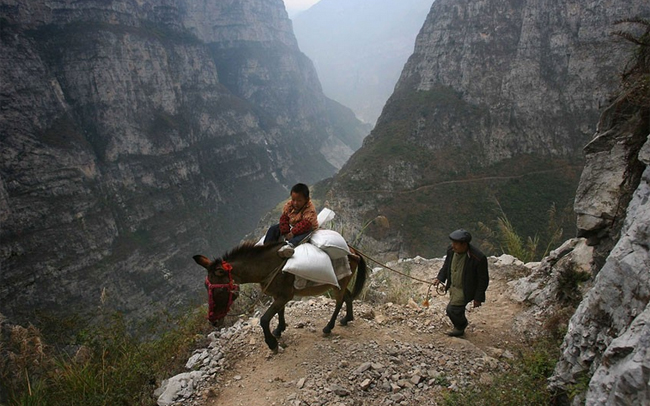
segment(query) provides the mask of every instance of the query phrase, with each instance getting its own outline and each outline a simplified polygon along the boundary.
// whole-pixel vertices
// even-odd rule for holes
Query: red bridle
[[[232,265],[222,260],[222,268],[227,274],[230,281],[226,284],[211,284],[207,275],[205,283],[208,290],[209,296],[208,320],[213,323],[225,317],[229,311],[234,299],[234,293],[239,291],[239,285],[236,285],[232,277]],[[214,311],[214,289],[228,289],[228,302],[226,308],[218,313]]]

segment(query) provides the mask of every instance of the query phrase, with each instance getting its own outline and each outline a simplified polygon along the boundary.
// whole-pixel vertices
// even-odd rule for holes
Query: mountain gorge
[[[622,3],[573,1],[560,3],[513,0],[436,0],[416,41],[415,48],[372,133],[348,109],[324,96],[311,62],[300,52],[281,1],[95,0],[0,0],[0,318],[63,330],[71,327],[67,318],[110,308],[135,321],[183,310],[195,300],[204,301],[203,277],[190,257],[198,252],[216,256],[237,243],[299,181],[315,183],[315,197],[336,211],[338,220],[360,237],[353,241],[391,258],[442,256],[449,231],[463,226],[473,232],[477,246],[489,237],[480,225],[506,213],[524,236],[543,232],[549,220],[549,207],[571,207],[573,216],[558,224],[571,239],[519,280],[520,273],[501,274],[501,285],[515,288],[527,310],[522,321],[540,326],[548,319],[569,319],[561,355],[549,384],[560,404],[586,405],[650,403],[649,306],[650,165],[647,36],[645,54],[610,32],[620,28],[615,21],[635,16],[650,17],[650,3],[639,0]],[[324,368],[310,349],[302,366],[322,378],[324,392],[335,392],[327,379],[350,360]],[[583,277],[586,272],[589,283],[563,279],[585,297],[575,310],[560,299],[562,277]],[[404,366],[393,350],[408,317],[398,314],[382,351]],[[282,369],[259,379],[294,393],[296,387]],[[469,376],[461,362],[429,358],[413,364],[434,363],[442,370],[452,361],[460,376]],[[297,328],[308,345],[318,344],[311,321]],[[336,338],[326,344],[374,348],[361,340]],[[412,325],[431,335],[429,320],[411,319]],[[645,70],[639,79],[629,63],[635,56]],[[312,303],[299,301],[299,310],[313,319]],[[274,359],[295,365],[296,359],[285,354]],[[236,378],[230,388],[239,392],[244,385]],[[510,301],[492,290],[490,300]],[[252,352],[247,338],[238,351]],[[358,386],[346,373],[343,383]],[[492,308],[497,321],[503,307]],[[425,267],[433,276],[439,265]],[[575,256],[585,268],[575,270]]]
[[[335,173],[359,145],[369,129],[348,109],[324,96],[312,64],[299,50],[281,0],[199,2],[179,0],[61,1],[1,0],[0,5],[1,66],[0,153],[0,313],[18,322],[51,320],[60,325],[59,316],[73,316],[71,309],[92,313],[98,305],[118,310],[134,320],[153,316],[162,309],[177,311],[198,298],[204,276],[194,270],[191,258],[197,251],[218,254],[237,243],[255,224],[259,216],[287,195],[287,187],[298,181],[313,182]]]
[[[307,54],[316,66],[325,94],[349,107],[365,122],[375,123],[386,101],[391,94],[404,64],[413,51],[415,38],[432,4],[432,0],[321,0],[309,9],[293,18],[294,29],[301,50]]]
[[[334,179],[321,185],[321,194],[349,224],[367,225],[362,238],[389,256],[440,255],[446,246],[448,231],[462,227],[476,232],[478,245],[488,237],[479,224],[491,226],[498,216],[506,215],[522,236],[542,235],[548,229],[551,215],[571,207],[584,161],[583,148],[592,137],[601,111],[608,104],[618,87],[620,74],[632,54],[631,46],[611,36],[615,20],[649,13],[648,4],[640,1],[606,6],[600,2],[571,1],[560,5],[545,2],[440,0],[435,2],[417,38],[414,52],[406,64],[393,94],[388,101],[373,131]],[[563,230],[565,238],[575,235],[575,218],[566,215],[566,220],[553,225]],[[375,226],[374,221],[379,216],[388,220],[390,228]]]

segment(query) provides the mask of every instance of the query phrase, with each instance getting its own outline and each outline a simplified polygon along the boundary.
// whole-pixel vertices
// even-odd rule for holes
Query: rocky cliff
[[[159,309],[182,310],[184,305],[199,297],[202,275],[195,271],[190,258],[197,252],[223,253],[255,226],[258,217],[287,195],[287,187],[298,181],[313,182],[333,174],[360,144],[366,129],[349,110],[324,97],[311,62],[299,51],[281,0],[215,1],[158,0],[146,1],[1,0],[0,5],[0,233],[0,312],[17,321],[55,320],[103,304],[135,318],[154,316]]]
[[[610,34],[617,19],[650,13],[649,3],[641,1],[607,4],[574,0],[562,3],[509,0],[485,1],[437,0],[416,40],[415,50],[404,68],[401,77],[374,130],[331,183],[322,188],[338,213],[349,218],[351,224],[365,224],[382,215],[389,219],[390,231],[367,228],[363,236],[389,254],[434,256],[442,254],[450,230],[463,227],[476,232],[477,242],[483,240],[478,228],[479,221],[488,224],[504,212],[522,236],[534,236],[547,228],[552,204],[559,209],[572,204],[583,163],[582,148],[591,138],[601,110],[608,105],[631,47],[613,40]],[[575,234],[574,218],[563,224],[565,238]]]
[[[530,276],[512,283],[515,289],[515,299],[529,304],[527,312],[519,317],[521,334],[535,330],[534,325],[556,323],[560,320],[570,321],[562,346],[562,354],[550,382],[559,404],[613,405],[646,404],[650,403],[650,359],[648,355],[650,336],[648,306],[650,302],[650,250],[648,245],[650,229],[650,141],[650,95],[647,85],[650,74],[650,20],[634,20],[618,24],[627,38],[636,41],[638,46],[625,70],[619,96],[603,112],[593,139],[585,148],[586,163],[576,192],[575,207],[579,238],[568,241],[544,260]]]
[[[646,404],[650,403],[650,358],[648,354],[650,346],[650,276],[648,272],[650,268],[650,204],[650,92],[647,85],[650,77],[650,19],[627,22],[623,31],[628,39],[634,39],[638,47],[623,77],[623,86],[619,97],[604,111],[594,138],[586,147],[586,165],[581,178],[575,202],[579,231],[594,247],[595,259],[592,273],[596,274],[593,288],[589,291],[571,319],[563,344],[563,353],[551,381],[551,387],[562,393],[577,393],[571,404],[603,405]]]

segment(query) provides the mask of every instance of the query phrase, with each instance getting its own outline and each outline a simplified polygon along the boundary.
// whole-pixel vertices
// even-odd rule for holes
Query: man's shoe
[[[453,337],[459,337],[464,335],[464,330],[460,330],[455,328],[454,329],[446,333],[446,335]]]
[[[290,258],[294,253],[294,249],[291,245],[287,244],[281,247],[278,251],[278,255],[282,258]]]

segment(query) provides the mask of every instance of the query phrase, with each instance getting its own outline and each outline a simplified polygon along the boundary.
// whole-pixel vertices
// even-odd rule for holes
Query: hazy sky
[[[289,17],[293,17],[297,12],[303,11],[307,9],[319,1],[320,0],[284,0],[285,6],[289,15]]]

